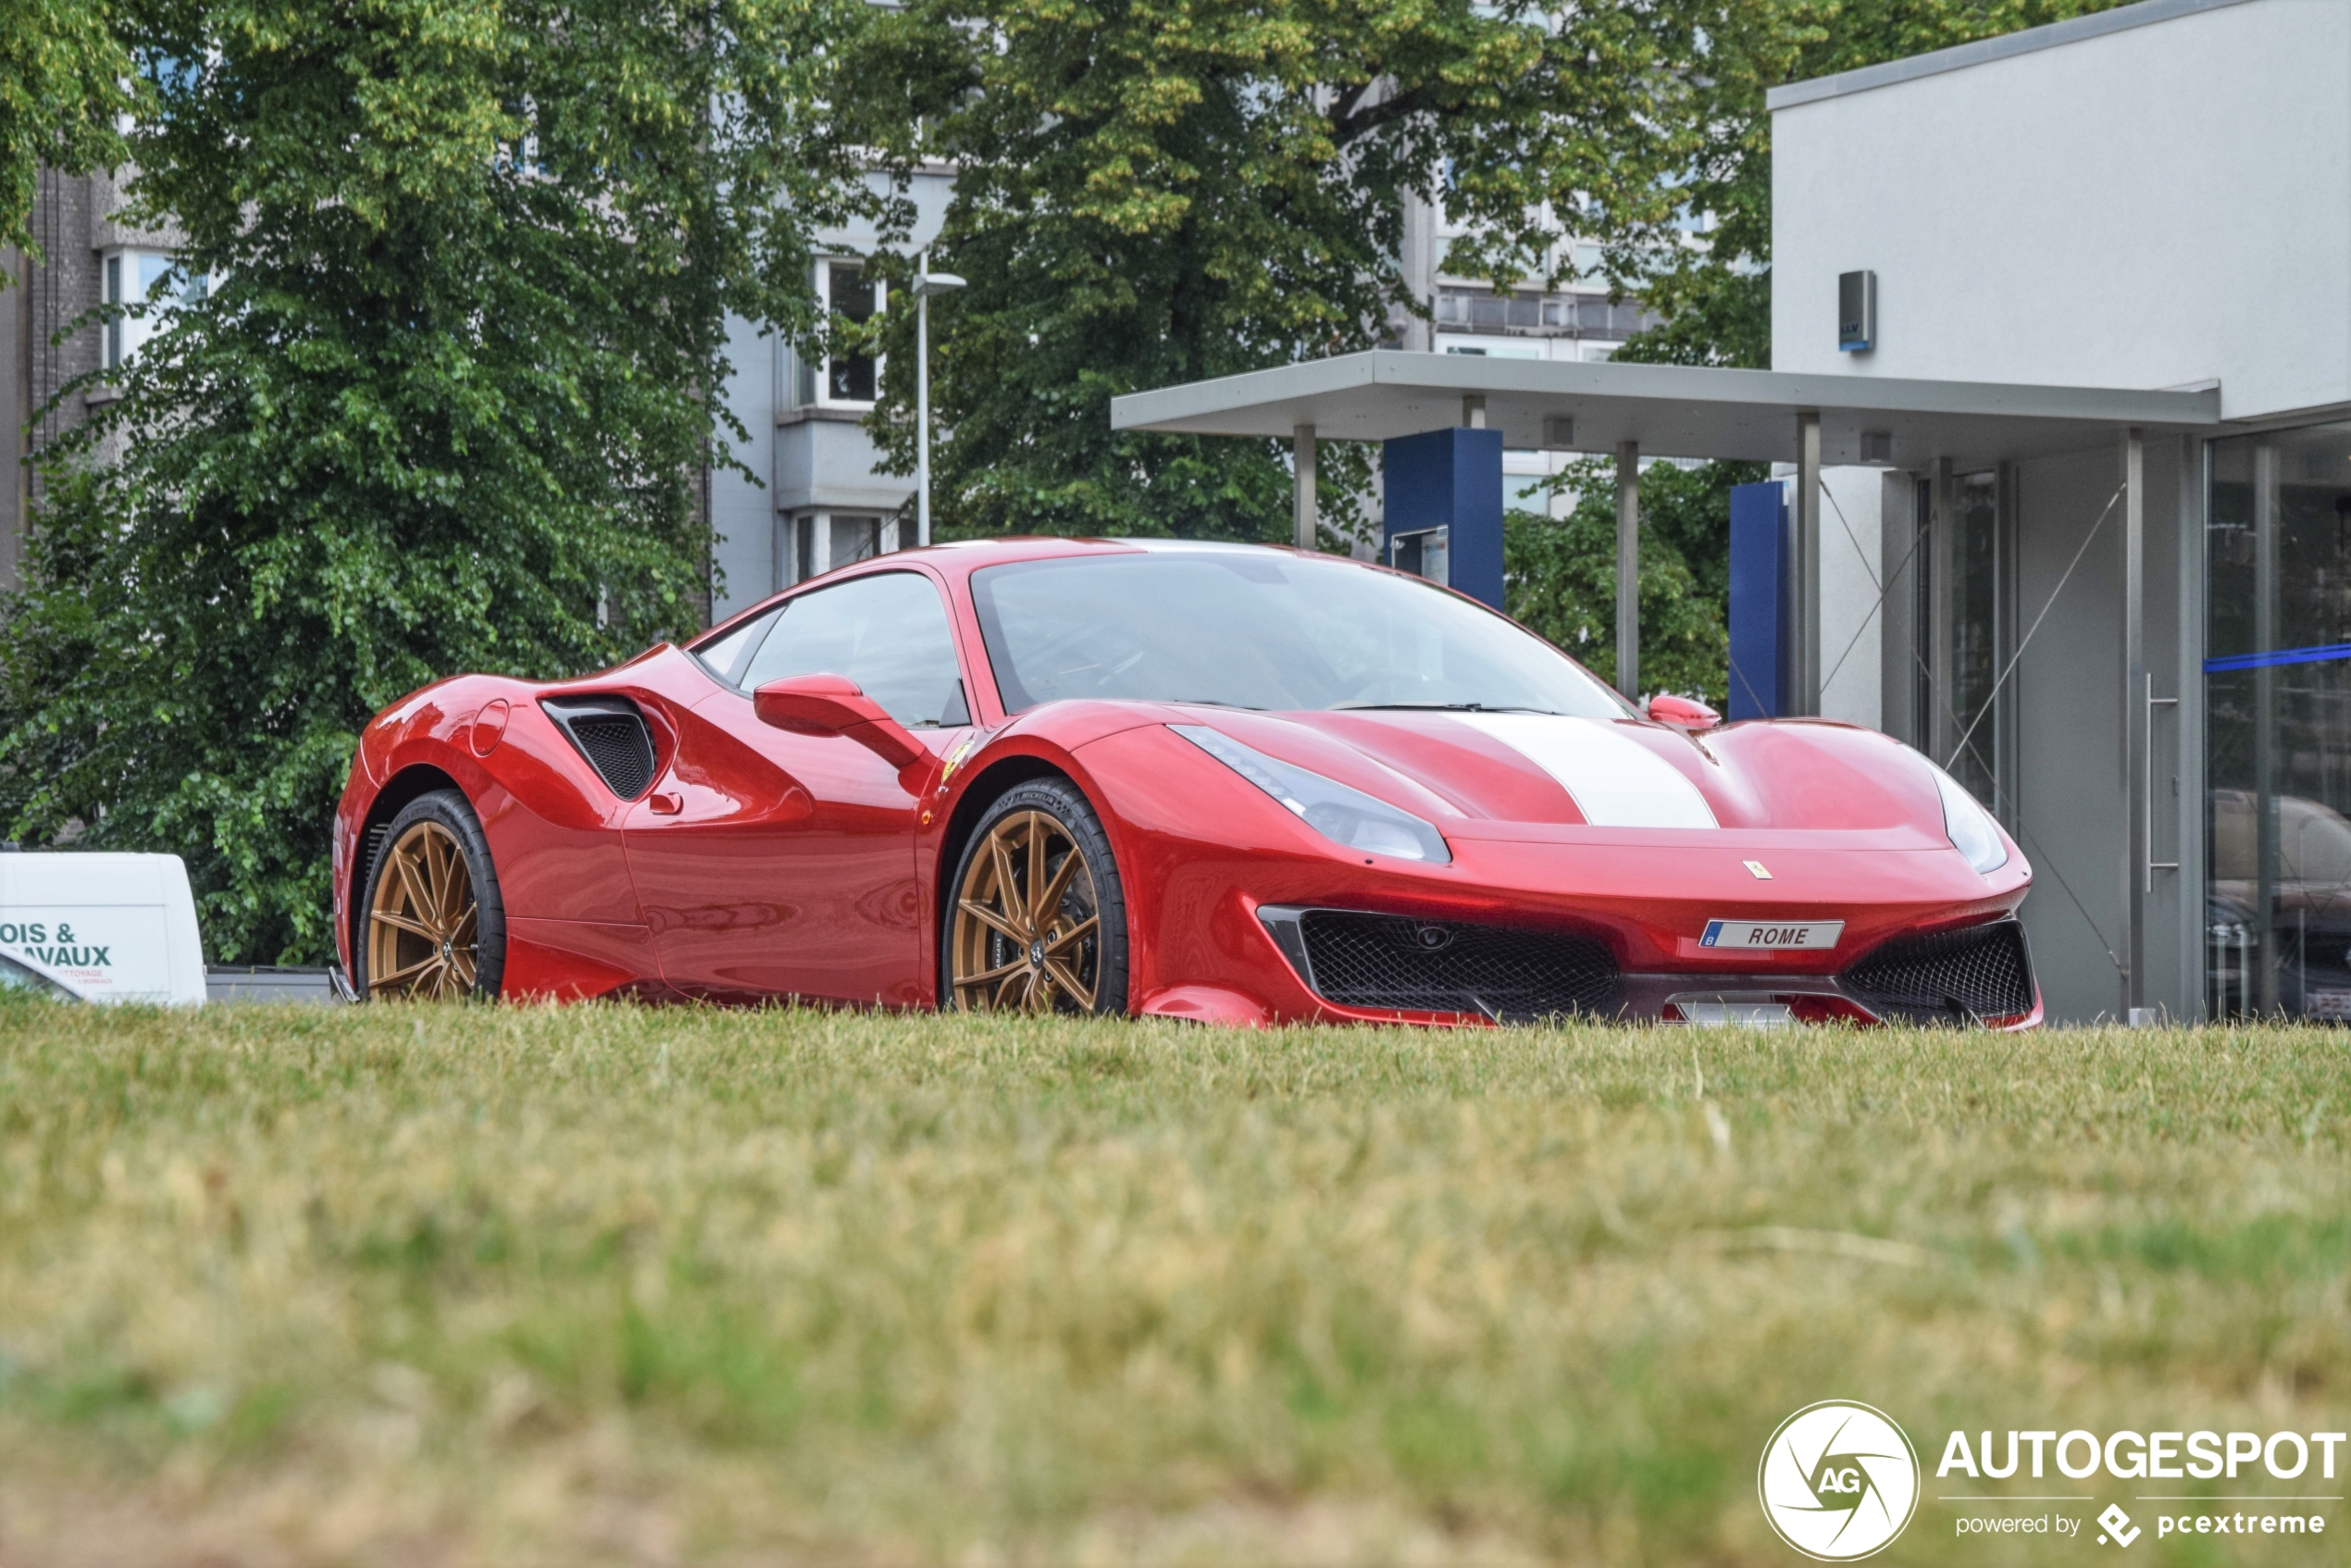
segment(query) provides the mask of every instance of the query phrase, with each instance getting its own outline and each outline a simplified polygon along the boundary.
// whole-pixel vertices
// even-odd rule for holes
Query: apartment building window
[[[887,527],[880,516],[818,511],[801,515],[790,520],[790,583],[802,582],[848,564],[872,558],[894,546],[895,527]]]
[[[1612,304],[1601,295],[1519,292],[1500,294],[1486,289],[1449,287],[1440,290],[1435,302],[1435,317],[1439,327],[1475,331],[1591,338],[1621,342],[1655,322],[1636,303]]]
[[[106,252],[102,261],[104,300],[114,306],[148,305],[147,312],[138,317],[112,316],[106,327],[105,361],[106,369],[119,369],[143,344],[163,329],[170,308],[202,300],[208,291],[208,277],[182,278],[176,287],[165,287],[173,271],[175,258],[168,252],[125,248]]]
[[[819,264],[819,288],[827,308],[845,320],[861,325],[871,321],[885,305],[884,284],[867,279],[863,262],[838,259]],[[876,400],[879,367],[878,358],[868,354],[828,355],[816,374],[820,404],[870,404]]]

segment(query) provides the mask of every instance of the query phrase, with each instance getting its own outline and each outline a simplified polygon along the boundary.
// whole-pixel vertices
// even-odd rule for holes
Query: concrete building
[[[2044,872],[2026,915],[2056,1013],[2081,1018],[2138,1002],[2178,1016],[2257,1010],[2351,1017],[2351,6],[2295,0],[2148,0],[2108,13],[1774,92],[1774,369],[1826,375],[2213,391],[2224,429],[2146,441],[2144,533],[2134,544],[2121,515],[2126,451],[2118,443],[1970,467],[1897,449],[1881,475],[1831,473],[1858,540],[1824,528],[1821,616],[1824,638],[1840,642],[1875,615],[1876,658],[1837,711],[1928,749],[1995,808]],[[1876,335],[1866,353],[1839,352],[1838,277],[1860,269],[1875,274]]]
[[[729,356],[733,368],[725,401],[749,434],[734,455],[761,480],[755,485],[733,470],[715,470],[710,486],[714,574],[713,617],[725,616],[807,577],[914,542],[900,538],[899,515],[914,492],[913,479],[878,472],[880,454],[862,422],[874,406],[881,366],[865,357],[814,361],[739,319],[730,322]],[[880,240],[870,228],[829,231],[822,237],[831,255],[817,264],[815,286],[827,305],[856,320],[898,305],[863,269]],[[939,230],[952,191],[952,173],[942,167],[919,170],[908,193],[917,210],[910,243],[919,247]]]

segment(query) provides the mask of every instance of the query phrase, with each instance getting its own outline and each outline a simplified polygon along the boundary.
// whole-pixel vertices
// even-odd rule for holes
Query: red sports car
[[[945,546],[872,559],[792,589],[679,648],[665,643],[609,672],[555,683],[462,676],[414,693],[367,727],[334,828],[334,912],[348,978],[359,995],[577,998],[600,994],[1152,1014],[1234,1024],[1335,1019],[1477,1024],[1574,1014],[1665,1021],[1947,1020],[2010,1027],[2037,1023],[2041,1002],[2015,910],[2031,883],[2021,853],[1970,795],[1918,753],[1874,731],[1822,721],[1714,724],[1702,706],[1661,697],[1643,714],[1552,646],[1474,602],[1412,577],[1339,558],[1245,545],[1032,539]]]

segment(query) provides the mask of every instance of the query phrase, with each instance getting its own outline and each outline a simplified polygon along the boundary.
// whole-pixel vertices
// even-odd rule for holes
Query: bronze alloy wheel
[[[992,823],[967,862],[955,909],[950,946],[954,1005],[968,1010],[1006,1009],[1092,1013],[1096,1007],[1102,948],[1097,886],[1084,850],[1067,828],[1046,811],[1014,810]]]
[[[478,907],[466,858],[455,836],[443,824],[428,818],[412,824],[388,850],[367,914],[367,982],[370,999],[410,998],[441,1001],[472,996],[477,988]]]

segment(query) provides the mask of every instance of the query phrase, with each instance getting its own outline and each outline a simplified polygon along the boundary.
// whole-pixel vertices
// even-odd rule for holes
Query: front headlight
[[[1929,762],[1941,799],[1947,838],[1979,874],[1988,874],[2003,865],[2009,855],[2004,838],[1989,815],[1964,787]]]
[[[1353,849],[1435,864],[1449,864],[1449,851],[1439,832],[1428,822],[1343,784],[1256,751],[1209,727],[1177,725],[1167,728],[1202,749],[1295,814],[1325,837]]]

